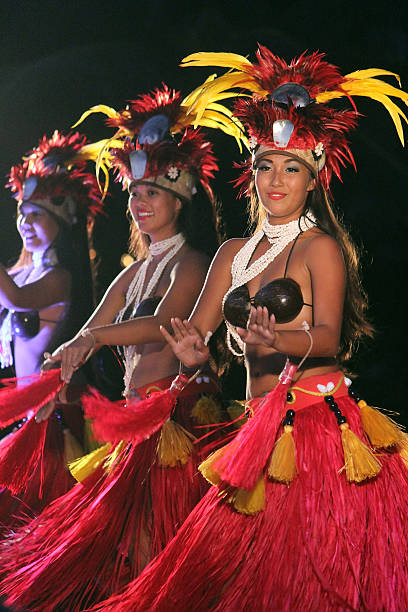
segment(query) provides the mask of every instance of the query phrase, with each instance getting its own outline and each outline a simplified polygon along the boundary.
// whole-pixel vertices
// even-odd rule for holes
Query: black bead
[[[329,405],[330,410],[334,412],[338,409],[338,404],[336,403],[332,403],[334,404]]]
[[[340,425],[343,424],[347,422],[347,418],[343,415],[341,415],[337,418],[337,422],[339,426]]]
[[[326,395],[325,397],[324,395],[324,400],[327,404],[332,405],[334,403],[335,403],[334,397],[331,395]]]
[[[292,402],[293,400],[293,396],[291,392],[289,391],[287,392],[286,401],[288,402]]]
[[[342,414],[340,409],[339,408],[335,408],[333,411],[334,415],[337,417],[341,416]]]
[[[284,421],[283,420],[283,425],[286,426],[286,425],[291,426],[293,426],[293,419],[286,417]]]
[[[289,409],[286,413],[286,417],[293,418],[295,415],[295,411],[293,409]]]
[[[360,401],[360,397],[358,395],[356,391],[355,391],[350,387],[348,391],[349,394],[351,398],[355,400],[358,404],[358,401]]]

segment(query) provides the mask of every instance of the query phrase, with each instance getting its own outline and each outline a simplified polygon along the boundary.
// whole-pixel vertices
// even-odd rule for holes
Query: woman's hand
[[[182,321],[177,318],[172,318],[171,323],[174,334],[172,337],[163,326],[160,326],[160,330],[166,340],[171,347],[174,353],[177,357],[185,366],[190,368],[204,364],[209,359],[209,349],[205,344],[202,337],[196,328],[187,320]]]
[[[237,328],[237,332],[242,340],[247,344],[260,345],[271,348],[274,347],[275,337],[276,339],[275,326],[276,323],[274,314],[270,316],[266,307],[258,306],[255,310],[252,306],[247,328]]]
[[[63,344],[51,355],[47,355],[46,361],[43,365],[43,369],[52,369],[52,363],[59,362],[61,363],[61,378],[65,383],[69,383],[74,372],[85,363],[90,356],[93,348],[95,344],[94,339],[91,333],[86,333],[88,334],[78,336],[68,342]]]
[[[39,409],[34,417],[36,422],[39,423],[46,421],[50,416],[53,412],[55,408],[56,401],[57,400],[53,399]]]

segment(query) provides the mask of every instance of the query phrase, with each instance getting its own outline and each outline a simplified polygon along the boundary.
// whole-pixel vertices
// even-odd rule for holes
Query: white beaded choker
[[[226,299],[233,290],[245,284],[260,274],[296,237],[300,233],[304,232],[316,225],[316,218],[309,212],[307,217],[303,216],[286,224],[280,225],[272,225],[265,219],[262,228],[251,237],[235,256],[231,268],[232,284],[223,299],[223,308]],[[234,355],[240,356],[244,355],[235,351],[231,344],[231,334],[242,351],[244,348],[244,344],[233,326],[226,320],[227,330],[227,343],[229,348]],[[258,244],[265,235],[272,246],[266,252],[248,267],[249,262]]]
[[[149,254],[136,272],[127,290],[125,306],[119,313],[117,318],[117,322],[121,322],[129,306],[133,304],[133,309],[130,316],[133,317],[140,302],[152,295],[158,284],[168,262],[172,259],[185,243],[185,239],[182,233],[178,233],[170,238],[162,241],[150,244],[149,249]],[[134,368],[134,360],[136,352],[135,346],[124,346],[125,375],[124,374],[125,390],[124,395],[128,394],[131,378]],[[168,252],[158,263],[145,289],[144,288],[147,270],[150,264],[153,260],[153,256],[160,255],[168,250]]]

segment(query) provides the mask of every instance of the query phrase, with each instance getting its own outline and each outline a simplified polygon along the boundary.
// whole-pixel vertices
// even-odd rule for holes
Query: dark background
[[[55,128],[66,131],[86,109],[100,102],[121,109],[128,100],[165,82],[171,87],[189,92],[210,73],[210,69],[180,69],[177,64],[185,55],[197,51],[230,51],[253,58],[258,41],[288,60],[306,50],[324,50],[329,61],[340,66],[344,75],[359,68],[377,67],[388,69],[401,75],[404,89],[408,89],[408,34],[406,2],[314,2],[310,1],[264,2],[185,2],[157,0],[132,2],[40,1],[0,0],[0,175],[2,181],[13,164],[45,134],[51,135]],[[389,115],[380,104],[356,98],[357,106],[362,115],[359,128],[352,136],[352,148],[359,172],[349,168],[343,171],[343,184],[334,178],[332,189],[336,204],[358,245],[364,245],[362,260],[364,283],[370,298],[370,313],[377,331],[375,340],[359,351],[353,363],[361,393],[367,400],[402,413],[403,420],[408,421],[408,407],[405,400],[407,374],[405,345],[407,321],[407,156],[398,139]],[[99,296],[120,269],[120,257],[126,250],[128,224],[125,216],[126,196],[114,185],[111,198],[106,204],[108,217],[98,219],[95,232],[95,246],[100,260],[98,287]],[[214,187],[222,201],[228,237],[240,236],[246,227],[245,202],[237,201],[230,181],[236,176],[231,160],[239,161],[240,155],[233,141],[222,134],[210,133],[220,162],[220,171]],[[19,253],[20,243],[15,227],[15,205],[7,190],[0,190],[0,261],[7,265]],[[104,127],[102,114],[83,123],[82,129],[92,140],[107,136],[112,132]],[[241,369],[235,366],[226,381],[227,389],[242,390]]]

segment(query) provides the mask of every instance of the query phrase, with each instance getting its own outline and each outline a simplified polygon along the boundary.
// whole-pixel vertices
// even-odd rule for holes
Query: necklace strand
[[[133,305],[131,316],[133,318],[138,305],[143,300],[151,296],[159,282],[164,270],[168,263],[176,254],[185,243],[185,239],[182,233],[178,233],[170,238],[156,243],[152,243],[149,247],[149,254],[136,272],[131,282],[127,291],[125,305],[119,313],[117,318],[117,322],[121,322],[130,305]],[[134,370],[134,362],[137,348],[133,345],[123,347],[125,370],[124,378],[125,388],[124,394],[127,395],[129,391],[131,378]],[[158,263],[145,289],[144,288],[146,277],[148,267],[153,260],[153,256],[159,255],[168,250],[168,252]]]
[[[306,231],[316,225],[316,220],[313,215],[309,213],[307,217],[303,216],[286,224],[280,225],[272,225],[265,219],[262,228],[251,237],[235,256],[231,268],[232,284],[223,299],[222,307],[231,292],[256,277],[272,263],[279,254],[295,239],[298,234]],[[244,348],[244,344],[236,331],[235,327],[226,320],[227,332],[227,343],[228,347],[233,354],[237,356],[243,356],[243,353],[238,353],[233,347],[231,343],[231,337],[232,335],[242,352]],[[250,260],[258,244],[265,235],[271,246],[264,254],[248,266]]]

